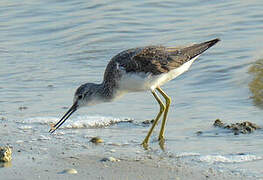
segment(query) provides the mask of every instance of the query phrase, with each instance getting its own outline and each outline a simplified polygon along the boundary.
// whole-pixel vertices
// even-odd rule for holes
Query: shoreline
[[[252,175],[231,170],[227,168],[218,168],[212,164],[201,165],[200,163],[190,160],[185,161],[184,158],[170,156],[168,151],[160,151],[159,146],[155,143],[150,144],[154,149],[144,150],[138,143],[134,142],[132,144],[109,142],[110,138],[103,143],[97,145],[89,141],[89,137],[84,142],[79,139],[73,134],[67,133],[67,136],[63,133],[48,137],[48,133],[41,134],[38,129],[36,132],[31,129],[27,130],[21,130],[17,131],[17,127],[9,125],[10,128],[3,129],[0,133],[3,142],[10,142],[2,144],[12,146],[13,153],[11,162],[5,167],[0,168],[0,177],[4,177],[5,180],[18,180],[53,179],[60,180],[69,179],[73,180],[86,179],[101,179],[105,180],[118,179],[125,179],[129,180],[138,179],[148,179],[152,180],[169,179],[173,180],[192,179],[211,179],[215,180],[228,179],[257,179],[257,177]],[[120,160],[115,162],[107,161],[102,161],[102,159],[112,157]],[[69,169],[73,169],[77,171],[76,175],[64,172]]]
[[[37,179],[54,179],[58,180],[67,179],[104,179],[102,180],[118,179],[174,179],[178,180],[183,179],[219,179],[217,180],[226,179],[249,179],[251,178],[238,173],[227,171],[220,171],[213,168],[204,169],[204,168],[177,160],[174,164],[158,156],[147,155],[142,158],[128,158],[114,157],[120,160],[114,162],[108,161],[102,161],[102,159],[106,157],[89,152],[78,154],[59,153],[61,154],[49,152],[44,158],[43,155],[38,155],[36,151],[33,156],[27,154],[16,156],[19,154],[15,152],[11,167],[1,168],[0,173],[1,177],[5,177],[5,180],[26,179],[24,180]],[[65,170],[74,168],[76,170],[76,174],[65,173]]]

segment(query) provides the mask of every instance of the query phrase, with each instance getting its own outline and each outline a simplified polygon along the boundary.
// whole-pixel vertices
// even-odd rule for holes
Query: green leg
[[[146,149],[148,149],[148,145],[149,139],[151,135],[153,130],[157,123],[160,118],[160,117],[165,110],[166,109],[165,106],[159,97],[156,93],[157,92],[152,91],[152,93],[155,98],[159,104],[160,106],[160,110],[154,121],[152,126],[147,135],[142,143],[143,147]]]
[[[159,141],[161,144],[159,145],[164,144],[164,133],[166,121],[168,113],[169,108],[171,103],[171,98],[159,87],[156,88],[165,99],[166,101],[166,107],[165,109],[162,123],[159,135]]]

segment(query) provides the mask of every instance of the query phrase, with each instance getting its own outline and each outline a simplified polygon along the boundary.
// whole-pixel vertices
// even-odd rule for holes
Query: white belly
[[[196,57],[177,68],[168,72],[169,73],[164,73],[160,75],[152,75],[149,73],[132,73],[124,74],[121,79],[119,83],[119,87],[120,87],[118,95],[119,94],[130,92],[142,91],[149,90],[153,90],[157,87],[160,86],[173,79],[180,75],[189,69],[189,68],[197,57]]]

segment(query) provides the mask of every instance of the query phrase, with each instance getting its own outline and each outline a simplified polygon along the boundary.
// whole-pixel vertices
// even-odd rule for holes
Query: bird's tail
[[[167,48],[167,50],[172,58],[171,63],[170,65],[173,66],[178,67],[176,66],[181,65],[194,58],[201,54],[208,49],[213,46],[218,42],[221,40],[217,38],[215,39],[201,43],[195,44],[189,46],[183,47],[173,47]]]
[[[191,59],[201,54],[208,49],[213,46],[218,42],[221,40],[217,38],[215,39],[201,43],[192,45],[184,48],[181,50],[183,54],[186,54]]]

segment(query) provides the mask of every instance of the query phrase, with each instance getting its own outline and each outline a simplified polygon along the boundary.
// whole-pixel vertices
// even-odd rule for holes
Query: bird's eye
[[[82,97],[84,96],[80,95],[79,94],[78,99],[82,99]]]

